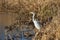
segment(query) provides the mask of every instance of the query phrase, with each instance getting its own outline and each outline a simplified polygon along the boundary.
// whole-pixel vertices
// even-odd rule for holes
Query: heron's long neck
[[[35,20],[34,16],[35,18],[35,14],[33,14],[32,18],[33,22]]]

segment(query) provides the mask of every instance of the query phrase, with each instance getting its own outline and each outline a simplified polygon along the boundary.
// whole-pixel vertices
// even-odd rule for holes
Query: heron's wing
[[[42,23],[38,20],[36,20],[39,25]]]

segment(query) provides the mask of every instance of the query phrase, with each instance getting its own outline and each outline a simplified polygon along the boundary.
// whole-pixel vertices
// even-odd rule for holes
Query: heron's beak
[[[30,14],[34,14],[34,12],[30,12]]]

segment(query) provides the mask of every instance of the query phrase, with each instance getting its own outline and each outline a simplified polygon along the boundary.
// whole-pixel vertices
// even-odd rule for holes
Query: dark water
[[[4,40],[4,27],[2,26],[0,26],[0,40]]]

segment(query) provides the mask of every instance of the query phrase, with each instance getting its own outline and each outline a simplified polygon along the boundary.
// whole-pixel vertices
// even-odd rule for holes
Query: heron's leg
[[[35,35],[34,39],[35,39],[39,32],[38,31]]]
[[[36,36],[37,36],[39,32],[38,31],[35,35],[34,39],[32,40],[36,40]]]
[[[38,31],[35,35],[34,39],[32,40],[36,40],[36,36],[40,33]]]
[[[40,30],[35,34],[35,39],[38,34],[39,34]]]

